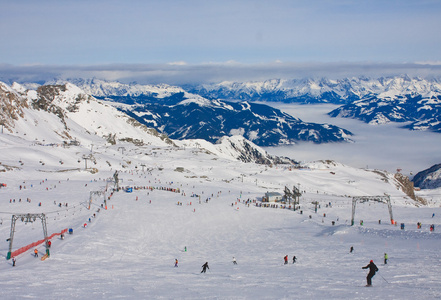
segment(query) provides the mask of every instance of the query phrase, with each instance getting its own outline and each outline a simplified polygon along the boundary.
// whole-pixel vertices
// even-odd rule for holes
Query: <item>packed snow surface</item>
[[[0,299],[318,299],[433,299],[441,297],[441,252],[439,191],[425,191],[424,197],[432,199],[429,206],[423,206],[410,199],[396,187],[391,176],[330,162],[314,162],[297,169],[286,166],[267,166],[243,163],[215,155],[200,147],[136,146],[129,144],[81,146],[33,145],[19,138],[5,136],[0,139],[1,164],[0,181],[7,186],[0,188],[0,233],[3,241],[0,245]],[[38,246],[39,258],[34,257],[33,249],[17,256],[16,267],[7,259],[12,215],[25,213],[46,214],[48,235],[72,228],[74,234],[66,234],[64,241],[58,236],[53,237],[49,259],[40,260],[46,250],[43,245]],[[12,247],[13,251],[43,238],[42,221],[26,223],[17,219]],[[278,207],[260,207],[262,197],[266,191],[283,193],[284,186],[300,188],[300,210],[289,209],[289,204],[271,204]],[[387,205],[379,202],[356,203],[355,226],[351,226],[352,196],[385,195],[390,194],[396,227],[391,224]],[[373,279],[373,288],[365,287],[367,271],[362,269],[372,258],[380,270]],[[111,179],[117,169],[121,188],[133,187],[131,194],[122,190],[111,193],[116,184]],[[83,160],[85,152],[92,152],[94,160]],[[209,266],[207,273],[201,273],[201,266],[207,261]],[[389,254],[388,265],[383,264],[383,253]],[[282,258],[289,256],[289,263],[285,265]],[[428,230],[431,224],[435,224],[435,231]],[[417,222],[422,222],[422,229],[417,229]],[[318,202],[319,206],[316,213],[314,202]],[[348,253],[352,245],[355,252]],[[292,263],[293,255],[298,261]],[[178,258],[178,267],[173,266]]]

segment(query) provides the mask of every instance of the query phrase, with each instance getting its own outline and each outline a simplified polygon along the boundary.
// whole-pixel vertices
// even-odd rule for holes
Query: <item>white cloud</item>
[[[330,159],[355,167],[385,170],[393,173],[399,168],[405,174],[416,173],[441,162],[441,140],[438,133],[417,131],[412,131],[400,128],[401,124],[370,125],[354,119],[334,118],[329,117],[326,113],[337,107],[336,105],[305,105],[268,103],[305,121],[321,123],[328,123],[342,127],[350,131],[355,135],[351,137],[356,143],[339,143],[323,144],[301,143],[290,146],[269,147],[265,148],[270,154],[287,156],[300,161],[308,161]]]
[[[229,133],[231,135],[238,135],[243,136],[245,132],[244,128],[240,128],[236,129],[231,129]]]
[[[183,61],[177,61],[175,62],[171,62],[167,64],[169,65],[183,66],[187,65],[187,62]]]
[[[6,64],[0,64],[0,80],[8,82],[16,81],[21,82],[42,82],[56,78],[95,78],[125,82],[135,82],[148,84],[165,83],[173,85],[228,81],[256,81],[277,78],[283,78],[290,79],[310,77],[327,77],[332,79],[356,76],[379,77],[405,74],[423,77],[433,76],[437,77],[441,76],[441,64],[401,63],[351,63],[347,62],[335,63],[286,63],[278,62],[255,64],[247,64],[230,61],[222,63],[192,64],[181,63],[163,64],[119,64],[75,66],[53,65],[29,65],[17,66]]]

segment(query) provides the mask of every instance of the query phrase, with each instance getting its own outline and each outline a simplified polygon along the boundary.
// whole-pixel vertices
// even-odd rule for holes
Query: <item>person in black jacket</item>
[[[202,265],[202,269],[201,273],[205,273],[207,268],[209,269],[208,262],[206,262],[206,263]]]
[[[372,281],[372,278],[378,270],[377,266],[374,263],[372,259],[369,264],[361,269],[368,269],[369,267],[369,272],[367,276],[367,285],[365,286],[371,286],[372,284],[371,279]]]

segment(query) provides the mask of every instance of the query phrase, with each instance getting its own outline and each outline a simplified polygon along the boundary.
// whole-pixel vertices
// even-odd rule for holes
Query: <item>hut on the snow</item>
[[[263,202],[278,202],[282,201],[283,197],[283,195],[277,192],[266,192],[263,198],[262,199]]]

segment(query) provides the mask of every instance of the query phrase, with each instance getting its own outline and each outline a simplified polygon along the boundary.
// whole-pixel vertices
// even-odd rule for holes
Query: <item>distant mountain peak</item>
[[[413,179],[414,185],[417,187],[424,189],[431,189],[440,188],[441,186],[441,163],[439,164],[433,165],[433,166],[416,174]]]

